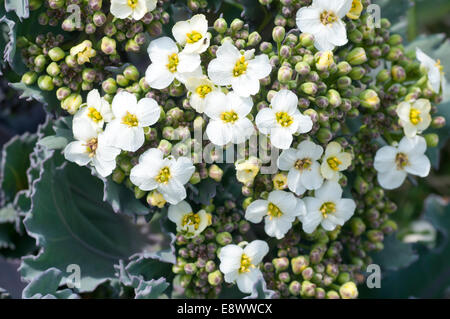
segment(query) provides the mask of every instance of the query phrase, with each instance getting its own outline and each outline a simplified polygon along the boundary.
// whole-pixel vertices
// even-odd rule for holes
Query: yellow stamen
[[[104,119],[103,118],[101,114],[93,107],[91,107],[88,109],[88,113],[87,116],[93,120],[93,121],[97,123]]]
[[[194,230],[198,230],[200,222],[200,216],[197,214],[193,214],[195,213],[191,212],[183,216],[182,223],[181,223],[183,227],[187,225],[190,226],[194,226]]]
[[[248,65],[248,61],[247,63],[245,59],[245,56],[242,55],[240,59],[238,59],[233,70],[233,73],[234,77],[237,77],[245,73],[247,69]]]
[[[138,3],[139,0],[128,0],[127,2],[128,6],[132,8],[133,9],[135,9],[137,7]]]
[[[323,218],[327,218],[329,214],[335,213],[336,211],[336,207],[335,203],[331,202],[326,202],[320,206],[320,211],[322,214]]]
[[[347,14],[347,17],[351,19],[358,19],[360,16],[363,9],[363,4],[362,6],[361,0],[353,0],[352,5],[350,10]]]
[[[166,65],[170,72],[174,73],[177,71],[177,67],[179,63],[178,53],[172,53],[168,58],[169,63]]]
[[[294,166],[297,170],[301,171],[306,169],[310,170],[310,167],[312,163],[312,160],[309,158],[303,158],[305,159],[300,159],[295,162]]]
[[[86,150],[88,154],[89,152],[89,157],[91,157],[91,158],[95,156],[96,150],[98,145],[98,141],[97,138],[93,138],[89,140],[86,145]]]
[[[327,162],[329,166],[332,170],[337,171],[339,170],[339,165],[343,163],[335,156],[331,157],[330,156],[327,160]]]
[[[273,179],[273,184],[275,189],[280,190],[285,189],[287,185],[287,177],[286,175],[282,173],[279,173],[275,175]]]
[[[420,116],[421,112],[418,110],[414,108],[411,108],[410,113],[410,120],[412,124],[416,125],[422,122],[422,118]]]
[[[187,33],[186,36],[186,42],[190,44],[195,43],[202,39],[202,35],[198,32],[194,30],[190,33]]]
[[[337,21],[338,21],[338,18],[334,12],[325,10],[320,15],[320,21],[321,21],[323,25],[327,25],[332,24]]]
[[[212,91],[212,87],[208,85],[202,85],[196,88],[196,93],[202,98],[206,98],[204,97]]]
[[[171,175],[169,167],[166,166],[161,169],[159,173],[155,178],[158,183],[163,184],[167,184],[169,181],[171,177]]]
[[[223,122],[226,123],[230,123],[234,124],[239,118],[237,114],[237,113],[232,110],[228,112],[223,112],[220,117]]]
[[[396,156],[395,160],[397,167],[398,170],[403,170],[405,166],[407,166],[409,163],[408,156],[404,153],[398,153]]]
[[[241,259],[239,271],[239,273],[244,273],[249,272],[251,267],[254,267],[254,265],[252,265],[250,257],[249,258],[246,254],[242,254]]]
[[[438,59],[436,62],[435,66],[437,67],[442,75],[444,74],[443,69],[444,71],[444,67],[445,66],[441,65],[441,61]]]
[[[130,127],[134,127],[138,126],[138,120],[136,116],[137,115],[132,114],[128,112],[127,112],[125,116],[122,119],[122,123],[129,126]]]
[[[277,112],[276,115],[276,119],[279,124],[283,127],[288,127],[293,123],[293,119],[288,113],[284,112]]]
[[[268,206],[268,215],[271,220],[275,217],[276,218],[281,217],[283,214],[281,210],[274,204],[273,203],[269,203]]]

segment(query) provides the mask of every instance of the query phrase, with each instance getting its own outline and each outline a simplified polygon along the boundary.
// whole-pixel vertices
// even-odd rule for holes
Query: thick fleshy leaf
[[[58,290],[60,285],[65,283],[62,281],[63,277],[63,273],[59,270],[55,268],[50,268],[43,272],[25,287],[22,294],[22,298],[27,299],[77,299],[80,297],[70,289],[66,289]]]

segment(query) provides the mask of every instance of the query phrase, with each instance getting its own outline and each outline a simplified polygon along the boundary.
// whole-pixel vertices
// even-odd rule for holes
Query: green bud
[[[342,272],[338,275],[337,282],[340,284],[344,284],[346,282],[350,281],[350,274],[347,272]]]
[[[342,61],[337,64],[337,74],[340,75],[345,75],[349,74],[352,70],[352,69],[351,65],[347,62],[346,61]]]
[[[353,282],[350,281],[345,283],[340,287],[339,292],[339,293],[343,299],[355,299],[358,295],[358,291],[356,286],[354,282]]]
[[[286,32],[285,33],[285,28],[281,26],[275,26],[272,32],[272,36],[273,40],[277,43],[281,43],[284,40]]]
[[[172,144],[168,141],[164,139],[162,139],[159,144],[158,147],[163,153],[165,156],[169,155],[172,149]]]
[[[68,97],[70,95],[71,91],[69,88],[65,87],[59,87],[56,92],[56,96],[59,101],[61,101]]]
[[[404,82],[406,79],[406,73],[403,67],[402,67],[398,65],[394,65],[391,70],[392,78],[397,82]]]
[[[21,79],[21,82],[27,85],[31,85],[35,83],[37,79],[37,73],[30,71],[24,74]]]
[[[333,137],[333,136],[330,130],[326,128],[320,128],[316,134],[316,136],[320,143],[325,144],[327,144]]]
[[[303,61],[299,62],[295,65],[295,70],[298,74],[302,75],[306,75],[310,73],[311,69],[310,65],[307,63]]]
[[[302,286],[300,282],[296,281],[292,281],[289,286],[289,292],[294,296],[298,296],[300,294],[301,288]]]
[[[439,136],[437,134],[433,133],[428,133],[424,135],[425,141],[426,139],[427,147],[433,148],[431,147],[437,147],[439,142]]]
[[[300,293],[302,297],[313,297],[315,294],[316,285],[306,280],[302,282],[302,286],[301,291]]]
[[[43,75],[38,78],[37,82],[40,89],[46,91],[50,91],[54,89],[53,81],[51,77],[47,75]]]
[[[444,127],[446,125],[446,121],[445,117],[441,116],[437,116],[432,119],[431,127],[437,129]]]
[[[228,232],[221,232],[216,235],[216,242],[222,246],[225,246],[231,243],[232,241],[232,235]]]
[[[122,171],[129,175],[130,172],[133,167],[133,165],[130,158],[128,157],[123,157],[118,160],[118,165]]]
[[[116,75],[116,82],[119,86],[124,87],[128,86],[129,85],[129,81],[124,75],[120,74]]]
[[[140,189],[139,187],[135,186],[134,189],[135,198],[138,199],[140,199],[144,197],[147,193],[147,192]]]
[[[402,44],[403,40],[401,35],[397,34],[392,34],[394,35],[391,35],[388,41],[388,44],[391,46],[396,46]]]
[[[377,74],[376,78],[378,82],[383,83],[389,81],[391,79],[391,75],[389,71],[385,69],[383,69]]]
[[[217,270],[208,274],[208,283],[213,286],[217,286],[221,284],[223,280],[223,277],[221,272],[219,271],[221,270]]]
[[[256,31],[253,32],[249,34],[247,45],[248,44],[250,46],[256,46],[261,42],[262,38],[260,34]]]
[[[331,291],[327,291],[326,296],[327,299],[340,299],[340,298],[339,294],[335,291],[333,290],[329,290]]]
[[[72,93],[65,99],[61,102],[61,107],[72,115],[75,114],[81,105],[83,100],[80,94]]]
[[[114,39],[104,36],[101,40],[100,48],[101,46],[101,51],[107,55],[108,55],[116,54],[116,42]]]
[[[37,55],[34,60],[35,70],[38,72],[43,71],[47,63],[47,60],[45,56],[43,55]]]
[[[113,172],[112,174],[112,178],[115,183],[120,184],[122,183],[125,178],[125,174],[124,173],[120,168],[116,168]]]
[[[288,66],[282,66],[278,71],[278,75],[277,77],[279,82],[285,84],[289,82],[292,78],[293,74],[293,70]]]
[[[223,170],[220,167],[215,164],[214,164],[210,166],[208,170],[209,176],[212,179],[218,182],[220,182],[222,178],[223,174]]]
[[[303,47],[309,47],[313,45],[314,43],[314,39],[313,35],[306,33],[301,33],[300,36],[300,42]]]
[[[51,62],[47,67],[46,72],[51,76],[57,76],[60,72],[60,68],[58,64],[55,62]]]
[[[56,62],[61,60],[66,56],[64,51],[61,48],[57,47],[56,47],[49,50],[48,55],[52,61]]]
[[[292,258],[291,263],[292,272],[297,275],[302,273],[302,271],[308,267],[309,263],[309,257],[305,256],[298,256],[294,258]]]
[[[352,50],[351,50],[349,54],[347,55],[346,60],[348,62],[352,65],[360,65],[366,62],[367,62],[368,59],[365,51],[364,48],[360,47],[357,47]]]
[[[228,26],[226,20],[222,18],[220,18],[215,21],[213,26],[215,30],[216,31],[221,34],[225,33],[227,30]]]
[[[348,75],[349,75],[352,80],[361,80],[364,76],[366,73],[365,69],[362,67],[354,67],[352,69]]]
[[[244,25],[244,21],[240,20],[242,19],[235,18],[232,22],[230,26],[231,30],[234,32],[238,31],[242,29]]]
[[[289,260],[285,257],[281,257],[283,258],[276,258],[272,260],[272,263],[275,268],[276,271],[279,272],[283,271],[287,269],[288,269],[289,265]]]
[[[330,105],[335,108],[340,106],[342,102],[340,94],[336,90],[330,89],[327,93],[327,97]]]
[[[379,108],[380,104],[380,100],[377,94],[374,90],[370,89],[367,89],[360,93],[359,97],[362,106],[371,109],[375,110]]]
[[[117,89],[117,85],[116,81],[112,78],[109,78],[104,81],[103,80],[102,87],[103,91],[108,94],[112,94],[116,93]]]
[[[43,4],[43,0],[30,0],[29,3],[29,7],[30,11],[34,11],[39,9],[42,5]]]
[[[271,53],[273,49],[273,47],[272,43],[268,42],[262,42],[259,47],[261,52],[267,54]]]
[[[349,40],[355,43],[361,43],[363,39],[363,35],[358,29],[352,30],[354,31],[349,32],[348,36]]]
[[[302,84],[301,83],[300,89],[306,94],[310,95],[314,95],[316,94],[318,89],[317,84],[316,84],[312,82],[306,82]]]

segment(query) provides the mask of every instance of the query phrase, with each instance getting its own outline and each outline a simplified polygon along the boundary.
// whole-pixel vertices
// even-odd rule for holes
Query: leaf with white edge
[[[45,147],[49,149],[62,149],[68,144],[68,140],[65,137],[53,135],[52,136],[48,136],[38,141],[38,144]]]
[[[0,26],[1,30],[0,39],[0,66],[4,67],[6,62],[11,62],[10,57],[14,55],[15,49],[15,31],[14,33],[15,22],[9,19],[5,16],[0,18]],[[0,75],[2,74],[0,70]]]
[[[5,8],[7,12],[14,11],[19,18],[21,21],[23,17],[26,20],[29,16],[29,1],[27,0],[5,0]]]
[[[3,205],[7,202],[12,202],[14,199],[17,192],[28,188],[28,184],[26,172],[30,165],[30,161],[29,157],[32,152],[38,136],[25,133],[24,135],[15,137],[5,144],[2,151],[2,157],[0,165],[0,204]]]
[[[275,291],[267,289],[267,285],[264,279],[262,277],[254,284],[252,293],[251,295],[244,298],[245,299],[273,299],[275,295]]]
[[[92,291],[100,284],[114,277],[114,265],[118,264],[119,260],[127,260],[131,256],[145,250],[150,241],[144,231],[145,225],[135,225],[128,217],[114,213],[110,206],[102,200],[102,185],[100,180],[90,174],[90,170],[71,163],[66,163],[58,167],[55,163],[56,153],[44,162],[40,170],[40,177],[33,183],[32,208],[25,218],[24,223],[28,234],[37,240],[37,245],[41,247],[40,253],[36,256],[28,256],[23,258],[20,270],[22,276],[26,281],[31,281],[48,268],[54,267],[64,272],[68,265],[75,264],[81,268],[80,292]]]
[[[50,268],[43,272],[38,276],[31,282],[26,286],[22,293],[22,298],[27,299],[77,299],[80,297],[72,291],[74,290],[68,289],[58,290],[60,286],[64,284],[63,280],[63,275],[61,271],[55,268]]]
[[[18,215],[16,211],[13,207],[9,206],[7,206],[0,209],[0,224],[5,223],[15,223],[18,217]]]

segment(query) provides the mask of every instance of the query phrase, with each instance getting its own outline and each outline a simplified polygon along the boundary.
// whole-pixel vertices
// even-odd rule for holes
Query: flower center
[[[398,170],[403,170],[405,166],[407,166],[409,163],[408,157],[405,153],[401,153],[401,152],[397,154],[395,160],[397,167]]]
[[[190,226],[194,226],[195,231],[196,230],[199,228],[200,220],[200,216],[197,214],[193,214],[195,213],[191,212],[183,216],[182,223],[182,225],[183,227],[187,225]]]
[[[327,218],[329,214],[335,213],[336,211],[336,207],[335,203],[331,202],[326,202],[320,206],[320,211],[322,214],[323,218]]]
[[[280,190],[285,188],[287,184],[287,176],[286,176],[283,174],[279,173],[273,178],[273,182],[275,189],[276,189]]]
[[[288,127],[293,123],[293,119],[288,113],[284,112],[277,112],[276,115],[276,119],[279,124],[283,127]]]
[[[411,123],[415,125],[419,124],[422,120],[422,118],[420,116],[421,112],[418,110],[414,108],[411,108],[410,113],[410,119]]]
[[[239,273],[242,273],[249,272],[251,267],[254,267],[251,262],[251,259],[246,254],[242,254],[241,259],[239,271]]]
[[[128,6],[132,8],[133,9],[135,9],[137,7],[138,3],[139,0],[128,0],[127,2]]]
[[[91,107],[88,109],[88,113],[87,116],[93,120],[93,121],[97,123],[104,119],[103,118],[101,114],[95,108]]]
[[[206,98],[204,97],[212,91],[212,90],[211,86],[207,85],[202,85],[196,88],[196,93],[202,98]]]
[[[268,213],[267,213],[270,218],[271,219],[281,217],[283,214],[281,210],[274,204],[273,203],[269,203],[268,206]]]
[[[338,171],[340,163],[341,165],[342,163],[336,156],[332,156],[327,159],[327,162],[330,168],[335,171]]]
[[[161,169],[159,173],[155,178],[158,183],[163,184],[167,184],[169,181],[171,177],[171,175],[169,167],[166,166]]]
[[[186,36],[186,42],[190,44],[198,42],[201,38],[202,40],[202,35],[198,32],[194,30],[190,33],[187,33]]]
[[[93,138],[89,140],[86,145],[86,150],[89,155],[91,158],[95,156],[96,150],[98,145],[98,141],[97,138]]]
[[[297,170],[301,171],[307,169],[309,170],[312,163],[312,160],[309,158],[303,158],[305,159],[300,159],[295,162],[294,166]]]
[[[245,56],[242,55],[240,59],[238,59],[233,69],[233,76],[236,77],[237,77],[245,73],[247,69],[248,65],[248,61],[247,63],[245,59]]]
[[[138,126],[138,120],[136,116],[137,115],[131,114],[131,113],[127,111],[126,115],[122,118],[122,123],[130,127],[134,127]]]
[[[443,69],[444,71],[444,68],[442,64],[441,66],[441,61],[438,59],[436,62],[435,66],[438,68],[441,74],[444,74]]]
[[[223,112],[220,117],[223,122],[226,123],[230,123],[234,124],[239,118],[237,114],[237,113],[232,110],[232,111],[227,112]]]
[[[167,65],[166,65],[169,70],[169,71],[173,73],[177,71],[177,67],[179,63],[178,53],[173,53],[168,57],[168,61],[169,61]]]
[[[336,15],[333,11],[329,11],[325,10],[320,14],[320,20],[323,25],[327,25],[332,24],[337,21],[338,21],[338,17]]]

